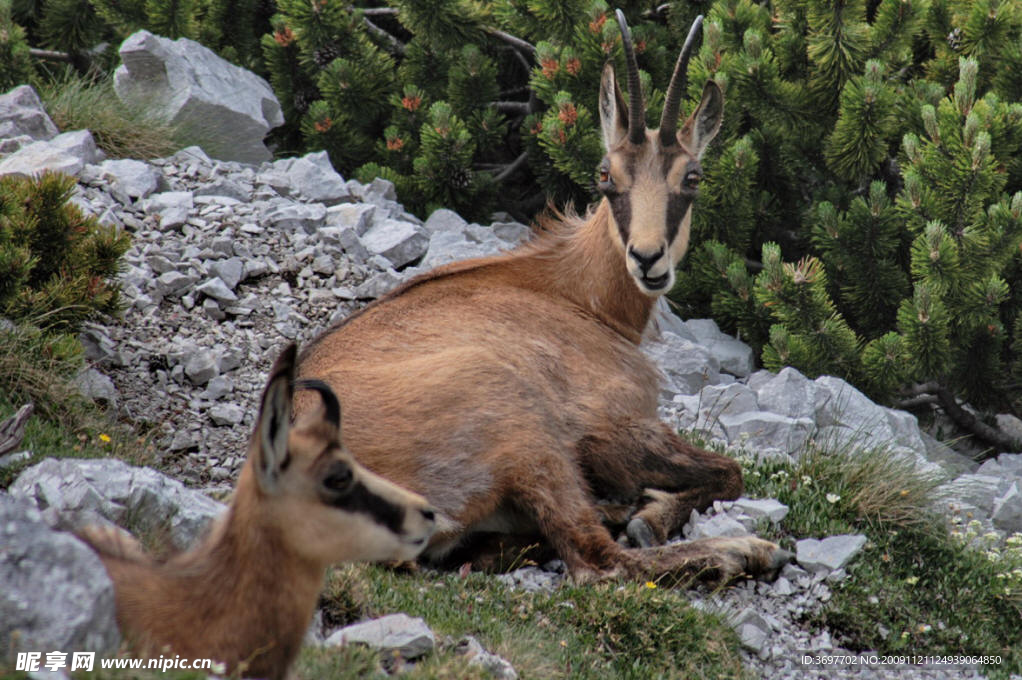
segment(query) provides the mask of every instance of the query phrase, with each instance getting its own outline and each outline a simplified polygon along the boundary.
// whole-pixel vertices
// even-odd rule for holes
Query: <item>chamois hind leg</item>
[[[644,548],[663,543],[669,535],[681,528],[688,519],[692,510],[704,510],[716,500],[733,500],[740,496],[744,488],[740,466],[729,457],[704,450],[687,443],[657,419],[611,423],[586,437],[577,445],[580,460],[595,491],[600,495],[622,498],[644,499],[645,503],[629,522],[627,532],[633,543]]]
[[[669,585],[681,584],[686,585],[695,580],[709,581],[721,584],[726,584],[742,576],[757,577],[771,579],[787,564],[791,561],[792,555],[771,542],[752,536],[723,538],[710,538],[657,547],[628,550],[630,573],[634,577],[665,581]]]

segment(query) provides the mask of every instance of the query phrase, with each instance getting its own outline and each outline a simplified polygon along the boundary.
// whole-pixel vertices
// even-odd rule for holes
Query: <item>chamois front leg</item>
[[[661,544],[687,521],[693,509],[703,511],[716,500],[734,500],[740,496],[744,488],[740,466],[731,458],[689,445],[656,418],[608,424],[584,438],[577,447],[580,461],[597,495],[640,500],[645,503],[628,523],[627,534],[635,545],[645,548]]]
[[[632,550],[627,551],[630,577],[666,581],[668,585],[686,585],[695,580],[707,581],[723,585],[743,576],[772,579],[792,560],[793,555],[773,543],[754,536],[701,539],[678,544]]]

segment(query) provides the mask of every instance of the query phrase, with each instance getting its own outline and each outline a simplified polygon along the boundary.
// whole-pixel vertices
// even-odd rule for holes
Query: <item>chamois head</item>
[[[425,499],[388,481],[358,464],[342,443],[340,403],[330,387],[318,380],[294,381],[296,349],[292,344],[277,359],[262,397],[261,408],[250,446],[249,456],[239,482],[239,497],[243,492],[259,500],[251,504],[263,522],[276,525],[293,549],[307,560],[325,564],[350,560],[378,561],[414,559],[425,547],[435,527],[434,512]],[[294,388],[318,391],[322,405],[290,422]]]
[[[701,102],[679,131],[677,125],[680,102],[686,88],[686,71],[693,44],[702,22],[701,16],[694,22],[680,54],[667,92],[659,130],[647,130],[637,63],[628,27],[621,9],[616,11],[627,60],[629,99],[627,107],[610,62],[604,67],[599,94],[599,111],[606,154],[599,166],[598,188],[609,204],[611,237],[619,245],[629,273],[644,294],[654,297],[667,292],[674,283],[674,268],[688,248],[692,206],[702,174],[700,160],[706,147],[719,131],[723,110],[723,94],[716,83],[708,81],[704,88]]]

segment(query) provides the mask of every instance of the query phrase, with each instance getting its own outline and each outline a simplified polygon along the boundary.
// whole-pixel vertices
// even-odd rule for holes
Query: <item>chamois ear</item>
[[[290,423],[297,346],[292,343],[282,352],[273,365],[268,382],[263,392],[260,410],[255,429],[257,442],[252,454],[256,458],[253,462],[259,486],[263,492],[272,494],[276,492],[282,467],[286,464],[288,456],[287,446]]]
[[[608,152],[612,148],[626,136],[628,129],[628,113],[627,104],[617,83],[612,63],[608,62],[604,67],[602,74],[599,93],[599,110],[604,147]]]
[[[694,153],[697,158],[701,158],[706,148],[720,130],[723,113],[724,98],[721,90],[715,81],[709,80],[704,87],[702,98],[698,107],[687,120],[679,134],[681,143]]]

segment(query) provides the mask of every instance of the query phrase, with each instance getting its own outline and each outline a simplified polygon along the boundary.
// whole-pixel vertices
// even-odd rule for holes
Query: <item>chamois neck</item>
[[[175,599],[178,611],[189,611],[197,620],[178,623],[195,626],[185,634],[203,636],[219,649],[229,664],[251,659],[248,673],[263,677],[281,677],[298,651],[315,608],[326,566],[300,558],[288,545],[283,530],[261,515],[269,511],[255,496],[254,485],[240,484],[227,515],[200,546],[166,565],[165,577],[171,580],[165,594]]]
[[[556,292],[597,316],[638,343],[651,315],[654,299],[642,293],[627,270],[623,252],[612,240],[609,224],[609,203],[605,199],[586,217],[564,217],[566,233],[553,235],[537,250],[535,267],[546,290]]]

